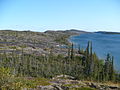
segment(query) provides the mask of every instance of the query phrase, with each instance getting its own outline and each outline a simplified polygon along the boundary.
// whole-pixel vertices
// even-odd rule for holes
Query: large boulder
[[[59,75],[55,77],[52,78],[55,79],[70,79],[74,80],[76,78],[68,75]]]

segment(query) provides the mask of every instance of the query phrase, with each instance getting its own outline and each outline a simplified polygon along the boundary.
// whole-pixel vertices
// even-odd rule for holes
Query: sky
[[[116,31],[120,32],[120,0],[0,0],[0,30],[10,29],[11,30],[23,30],[40,31],[40,32],[48,30],[64,30],[75,29],[89,31]]]

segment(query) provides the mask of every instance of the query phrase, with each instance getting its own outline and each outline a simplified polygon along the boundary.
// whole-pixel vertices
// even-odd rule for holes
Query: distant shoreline
[[[113,32],[101,31],[99,31],[94,33],[98,33],[107,34],[120,34],[120,32]]]

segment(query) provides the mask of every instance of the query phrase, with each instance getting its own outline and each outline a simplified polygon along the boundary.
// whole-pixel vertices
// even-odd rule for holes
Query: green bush
[[[0,87],[1,87],[10,82],[12,77],[10,73],[12,71],[8,68],[1,67],[0,70]]]

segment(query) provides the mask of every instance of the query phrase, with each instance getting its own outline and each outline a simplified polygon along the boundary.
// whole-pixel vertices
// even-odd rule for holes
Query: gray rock
[[[53,86],[49,85],[50,86],[41,86],[37,87],[37,89],[35,90],[57,90],[59,89],[55,89]]]
[[[52,85],[55,89],[56,90],[63,90],[60,85]]]

